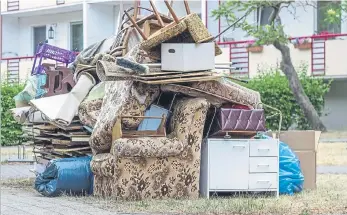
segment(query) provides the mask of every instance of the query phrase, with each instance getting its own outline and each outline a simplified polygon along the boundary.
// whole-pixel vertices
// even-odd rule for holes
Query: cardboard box
[[[176,71],[181,72],[210,70],[215,68],[215,43],[203,43],[199,44],[191,43],[161,43],[161,69],[164,71]]]
[[[286,143],[290,146],[292,150],[297,151],[317,151],[318,143],[321,131],[306,130],[302,131],[293,130],[291,131],[285,131],[281,132],[280,136],[280,140]]]
[[[309,130],[305,131],[298,131],[292,130],[294,131],[285,131],[281,132],[280,136],[280,140],[290,146],[290,147],[295,153],[298,157],[300,161],[300,165],[304,176],[304,189],[316,189],[316,153],[319,139],[321,131],[313,131]]]
[[[295,153],[298,157],[300,161],[301,170],[302,170],[304,177],[304,189],[316,189],[316,152],[312,151],[294,151]]]

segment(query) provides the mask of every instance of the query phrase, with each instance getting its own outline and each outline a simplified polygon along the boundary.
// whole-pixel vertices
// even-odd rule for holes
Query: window
[[[33,30],[33,50],[34,56],[36,53],[38,44],[40,43],[44,43],[46,40],[46,26],[41,26],[39,27],[34,27]]]
[[[271,7],[262,7],[257,10],[257,22],[259,26],[267,25],[270,24],[269,21],[269,19],[273,11],[273,8]]]
[[[83,23],[81,22],[77,22],[75,23],[71,23],[71,28],[70,37],[71,35],[70,47],[71,51],[74,51],[79,52],[83,50]]]
[[[323,32],[336,33],[341,33],[341,20],[337,23],[328,23],[325,21],[326,17],[326,12],[330,9],[335,9],[341,7],[341,1],[318,1],[317,4],[317,32],[319,33]]]

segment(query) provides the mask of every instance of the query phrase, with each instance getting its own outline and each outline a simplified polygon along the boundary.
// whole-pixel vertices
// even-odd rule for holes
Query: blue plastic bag
[[[43,173],[37,175],[35,182],[35,189],[40,193],[45,196],[51,197],[60,195],[64,192],[74,194],[92,194],[93,190],[93,175],[90,166],[90,162],[93,157],[87,156],[86,157],[70,158],[66,158],[53,160],[49,163],[47,167]]]
[[[296,155],[291,149],[288,145],[280,141],[279,148],[279,193],[281,194],[292,195],[297,192],[301,192],[303,189],[304,180],[304,176],[301,170],[300,163],[300,161]],[[271,138],[271,137],[264,135],[261,136],[262,139],[266,139]]]
[[[280,150],[279,155],[279,190],[280,194],[283,194],[292,195],[297,192],[301,192],[303,188],[304,180],[304,176],[302,173],[300,165],[300,161],[296,155],[290,148],[286,143],[280,142],[279,149]]]

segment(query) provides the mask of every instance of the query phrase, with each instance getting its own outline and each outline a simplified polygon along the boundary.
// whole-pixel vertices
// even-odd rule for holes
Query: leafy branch
[[[289,43],[288,36],[284,31],[284,27],[281,20],[280,13],[282,9],[285,9],[301,7],[314,6],[308,1],[304,2],[291,0],[273,1],[268,0],[264,1],[254,0],[242,1],[229,0],[220,5],[220,7],[212,12],[212,16],[218,19],[224,17],[228,23],[234,23],[235,28],[240,28],[250,36],[254,37],[256,41],[255,45],[273,45],[281,54],[282,58],[280,68],[287,78],[289,86],[297,103],[301,109],[311,128],[323,131],[326,131],[326,128],[320,119],[317,111],[306,94],[297,74],[291,59],[290,50],[287,44]],[[269,17],[266,25],[259,26],[248,23],[246,17],[250,14],[255,13],[264,8],[272,9],[272,12]],[[242,18],[243,18],[241,23],[235,14],[236,12],[245,14]],[[329,14],[333,14],[331,10]],[[293,14],[295,14],[295,9]]]

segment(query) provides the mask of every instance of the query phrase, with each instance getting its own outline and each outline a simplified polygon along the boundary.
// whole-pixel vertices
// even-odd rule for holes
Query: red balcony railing
[[[7,11],[15,11],[19,10],[19,0],[7,0]]]
[[[249,76],[249,53],[247,49],[249,43],[254,41],[250,41],[246,40],[247,41],[237,41],[223,42],[217,43],[222,47],[230,49],[228,55],[229,53],[230,60],[232,63],[232,67],[235,67],[235,70],[233,70],[232,74],[239,76],[248,78]]]
[[[324,33],[326,34],[315,35],[309,36],[293,37],[287,38],[290,40],[297,40],[308,39],[311,44],[311,53],[310,51],[311,59],[311,74],[314,76],[321,76],[325,75],[326,65],[326,41],[329,40],[343,37],[347,37],[347,33],[341,34],[330,34]],[[236,68],[233,73],[246,77],[250,76],[249,75],[249,53],[247,49],[248,44],[256,42],[253,40],[248,40],[244,41],[240,41],[222,42],[218,43],[221,47],[225,47],[229,48],[230,60],[233,64],[232,66]]]
[[[7,80],[8,81],[16,82],[19,81],[19,75],[20,67],[20,63],[26,61],[33,61],[35,57],[33,56],[28,56],[24,57],[15,57],[3,58],[1,59],[1,63],[5,63],[6,65],[6,69],[5,69]],[[56,66],[63,66],[66,65],[59,62],[55,62],[56,64]],[[77,55],[80,53],[76,52],[76,56]],[[2,72],[4,72],[3,70]],[[30,68],[31,70],[31,67]]]

